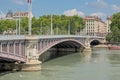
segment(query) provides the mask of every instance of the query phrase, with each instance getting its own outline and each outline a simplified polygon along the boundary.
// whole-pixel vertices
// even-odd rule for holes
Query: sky
[[[32,12],[34,16],[38,18],[39,16],[46,15],[54,14],[61,15],[63,14],[69,16],[78,15],[82,17],[89,16],[93,16],[95,15],[100,17],[100,18],[104,19],[109,16],[110,16],[115,13],[120,11],[120,0],[31,0],[32,8]],[[12,10],[14,12],[20,11],[24,11],[24,12],[28,11],[28,7],[27,0],[1,0],[0,5],[0,17],[6,15],[8,11],[8,10]]]

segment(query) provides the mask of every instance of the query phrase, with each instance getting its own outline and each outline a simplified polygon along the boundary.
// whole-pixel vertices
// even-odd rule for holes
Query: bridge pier
[[[26,54],[27,58],[26,64],[25,62],[22,66],[22,70],[25,71],[36,71],[41,70],[41,61],[38,60],[39,56],[37,53],[38,51],[37,47],[38,43],[38,37],[34,36],[27,36],[26,39],[27,39],[26,44],[26,53],[27,55]]]
[[[82,51],[85,52],[91,52],[92,51],[91,47],[87,47]]]
[[[85,46],[86,46],[84,50],[82,51],[85,52],[91,52],[92,50],[91,51],[90,43],[89,36],[88,36],[85,41]]]
[[[25,63],[25,64],[22,65],[22,71],[37,71],[41,70],[41,64],[40,66],[41,62],[38,60],[30,60],[30,61]]]

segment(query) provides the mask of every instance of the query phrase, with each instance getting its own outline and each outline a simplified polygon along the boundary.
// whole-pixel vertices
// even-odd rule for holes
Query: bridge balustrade
[[[12,60],[25,62],[26,61],[26,57],[25,54],[26,56],[25,51],[25,36],[21,36],[11,35],[7,36],[9,35],[2,36],[4,35],[0,36],[0,58],[4,59],[5,57],[8,61],[8,59],[12,59]]]

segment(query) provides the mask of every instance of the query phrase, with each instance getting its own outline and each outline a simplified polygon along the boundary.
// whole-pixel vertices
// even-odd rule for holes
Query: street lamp
[[[16,36],[18,32],[18,23],[17,25],[18,20],[16,18]]]
[[[20,21],[21,23],[20,18],[20,9],[19,12],[19,36],[21,31],[20,28],[21,30],[20,25]]]
[[[42,36],[42,23],[41,21],[40,28],[40,33]]]
[[[32,11],[31,0],[27,0],[28,6],[28,34],[31,35],[31,30],[32,24],[31,26],[32,18]]]
[[[58,24],[57,26],[57,36],[58,34]]]
[[[68,26],[68,35],[70,35],[70,21],[69,19]]]
[[[81,28],[81,23],[80,26],[79,34],[80,36]]]
[[[54,15],[51,15],[51,35],[53,35],[53,27],[52,16]]]

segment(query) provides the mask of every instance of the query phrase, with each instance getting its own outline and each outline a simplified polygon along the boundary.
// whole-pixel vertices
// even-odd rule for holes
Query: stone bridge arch
[[[65,39],[56,41],[52,44],[50,44],[44,48],[40,50],[39,50],[37,54],[39,54],[39,56],[45,52],[46,51],[50,49],[50,48],[63,43],[65,42],[69,42],[68,43],[70,42],[70,45],[72,45],[76,46],[76,45],[80,47],[81,45],[84,49],[86,46],[86,45],[80,41],[79,40],[71,39]],[[73,43],[74,44],[71,43],[72,41]]]
[[[90,45],[92,46],[97,45],[103,42],[100,41],[102,40],[94,39],[90,41]]]
[[[38,70],[41,68],[38,66],[41,62],[38,61],[38,56],[39,56],[52,47],[62,43],[67,42],[67,46],[69,42],[72,42],[72,45],[80,45],[85,49],[82,51],[91,51],[90,44],[92,41],[96,40],[100,42],[103,42],[104,41],[103,38],[97,37],[81,36],[56,36],[40,37],[33,37],[35,36],[30,37],[28,36],[26,44],[26,50],[27,48],[26,52],[27,56],[26,54],[27,58],[26,64],[25,67],[27,67],[23,69],[26,70],[30,70],[32,68],[34,70]],[[31,65],[35,65],[35,67],[33,66],[29,66]],[[34,47],[35,46],[37,47]]]
[[[92,46],[101,44],[105,43],[105,40],[103,39],[98,39],[100,38],[96,39],[98,38],[94,39],[90,39],[90,45]]]

